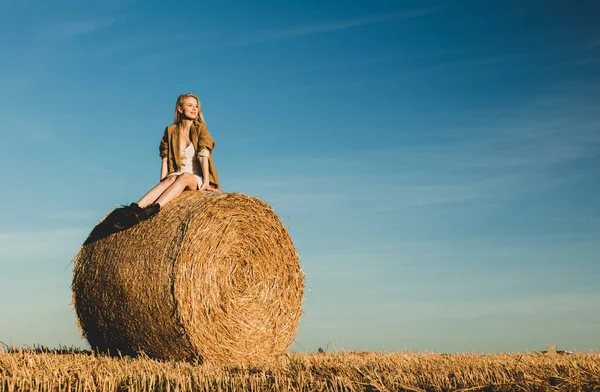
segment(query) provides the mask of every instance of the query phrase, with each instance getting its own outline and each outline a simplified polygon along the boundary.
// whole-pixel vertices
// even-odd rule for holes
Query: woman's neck
[[[180,123],[180,131],[185,131],[185,132],[189,131],[193,122],[193,120],[187,119],[183,119]]]

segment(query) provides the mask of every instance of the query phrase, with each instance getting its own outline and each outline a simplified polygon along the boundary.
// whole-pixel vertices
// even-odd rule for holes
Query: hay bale
[[[287,231],[270,206],[256,198],[234,193],[185,192],[181,196],[165,206],[158,215],[127,230],[115,233],[94,241],[86,241],[75,258],[72,288],[75,308],[83,334],[94,349],[133,355],[142,351],[152,358],[171,360],[205,360],[221,363],[249,363],[259,361],[284,352],[293,341],[301,314],[304,280],[295,248]]]

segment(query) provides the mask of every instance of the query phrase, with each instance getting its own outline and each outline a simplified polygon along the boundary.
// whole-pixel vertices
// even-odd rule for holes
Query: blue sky
[[[0,197],[0,341],[8,344],[87,347],[77,330],[70,302],[71,259],[98,220],[116,205],[136,200],[159,179],[158,143],[180,93],[193,92],[200,97],[209,129],[217,142],[214,157],[224,190],[259,196],[272,205],[289,228],[307,277],[305,306],[294,350],[311,351],[324,346],[363,350],[473,351],[482,352],[538,350],[553,342],[561,349],[600,350],[600,209],[597,202],[600,180],[600,26],[596,23],[600,5],[593,1],[410,1],[192,2],[176,5],[160,1],[0,0],[0,133],[2,140],[3,187]]]

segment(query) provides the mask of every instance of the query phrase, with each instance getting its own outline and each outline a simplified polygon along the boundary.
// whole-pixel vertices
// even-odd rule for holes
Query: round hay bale
[[[74,305],[81,329],[92,347],[99,351],[132,355],[142,352],[153,358],[168,360],[201,360],[222,363],[251,363],[284,353],[293,340],[301,314],[304,280],[295,248],[287,231],[271,207],[259,199],[236,193],[184,192],[152,218],[124,231],[89,238],[76,256],[72,284]],[[100,229],[102,222],[92,232]]]

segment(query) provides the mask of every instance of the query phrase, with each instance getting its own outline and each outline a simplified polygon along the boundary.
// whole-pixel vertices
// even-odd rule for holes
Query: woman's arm
[[[160,142],[159,149],[160,156],[162,160],[161,164],[160,181],[161,181],[166,177],[168,170],[168,141],[169,127],[166,127],[164,133],[163,137]]]
[[[198,149],[197,147],[198,155],[197,153],[198,159],[201,165],[202,173],[203,183],[199,190],[203,190],[218,191],[218,188],[214,188],[210,183],[210,155],[216,144],[211,136],[205,123],[201,122],[198,128]]]
[[[162,160],[161,167],[160,178],[161,182],[167,175],[168,167],[168,162],[167,157],[163,157]]]
[[[213,188],[210,184],[209,167],[209,161],[208,156],[198,156],[199,159],[202,171],[203,184],[200,186],[199,190],[215,191],[217,189]]]

